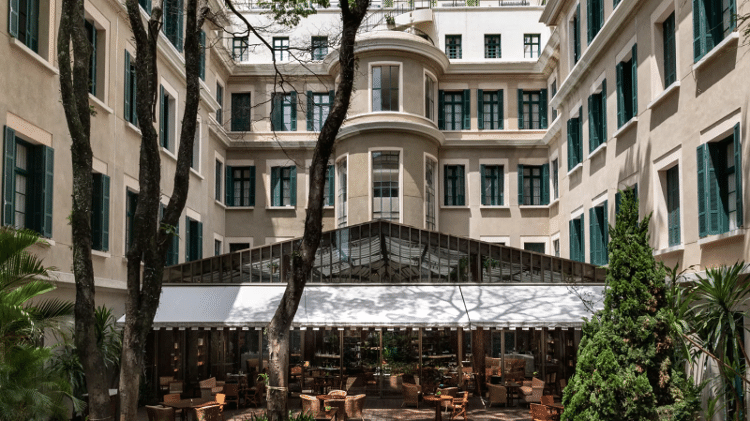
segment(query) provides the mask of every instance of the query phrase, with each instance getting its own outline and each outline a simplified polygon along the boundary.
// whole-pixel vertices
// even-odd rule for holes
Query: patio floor
[[[420,404],[419,409],[412,407],[400,407],[404,399],[399,396],[379,398],[375,396],[368,397],[365,404],[364,417],[366,421],[433,421],[435,416],[434,408],[426,404]],[[521,406],[505,408],[500,405],[485,408],[478,397],[473,397],[469,399],[468,417],[469,421],[487,421],[491,420],[514,421],[531,421],[528,407]],[[245,408],[235,409],[225,408],[226,421],[239,421],[250,420],[252,415],[264,412],[266,408]],[[300,399],[292,396],[289,400],[289,410],[298,412],[301,408]],[[146,409],[142,407],[139,411],[139,420],[147,421]],[[449,415],[444,413],[443,421],[449,421]]]

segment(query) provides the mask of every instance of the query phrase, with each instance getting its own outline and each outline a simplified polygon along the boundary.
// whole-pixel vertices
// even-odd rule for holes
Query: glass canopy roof
[[[374,221],[323,233],[308,283],[379,283],[383,284],[446,283],[604,283],[606,269],[588,264],[520,249],[411,227],[387,221]],[[283,257],[291,255],[301,241],[300,238],[185,263],[165,268],[164,283],[283,283],[285,274]]]

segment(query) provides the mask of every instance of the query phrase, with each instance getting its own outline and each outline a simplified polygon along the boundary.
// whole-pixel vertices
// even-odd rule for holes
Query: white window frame
[[[201,175],[202,161],[202,141],[203,137],[201,131],[203,126],[201,121],[201,117],[197,115],[196,125],[196,129],[194,141],[194,146],[193,151],[194,159],[197,163],[197,168],[193,168],[192,164],[190,167],[191,172],[197,176],[201,179],[204,177]],[[195,155],[197,147],[197,158]]]
[[[427,113],[425,101],[423,102],[423,116],[429,120],[437,124],[438,102],[438,86],[437,77],[431,72],[425,69],[423,73],[423,90],[425,89],[426,81],[429,77],[433,82],[433,90],[432,94],[433,102],[433,108],[431,118],[427,117]],[[426,100],[427,93],[425,91],[424,94],[425,100]]]
[[[335,217],[336,219],[336,225],[338,228],[338,222],[339,216],[338,209],[342,209],[346,216],[346,226],[349,226],[349,206],[350,200],[349,196],[350,192],[350,166],[349,153],[345,153],[337,158],[334,163],[335,173],[336,192],[335,197],[335,209],[337,209]],[[340,187],[340,174],[338,167],[342,160],[346,160],[346,194],[347,198],[345,207],[343,207],[338,194]]]
[[[404,66],[403,62],[393,61],[380,61],[368,63],[368,84],[367,88],[368,94],[368,108],[371,113],[388,113],[403,112],[403,88],[404,84],[403,75],[403,70]],[[381,66],[399,66],[399,106],[397,111],[390,110],[390,111],[373,110],[372,95],[372,87],[373,79],[372,77],[373,67],[378,67]]]
[[[221,246],[220,255],[226,253],[226,245],[224,241],[224,236],[214,232],[213,239],[214,237],[214,253],[215,251],[215,241],[217,241],[217,240],[221,242]]]
[[[223,246],[227,253],[229,253],[230,245],[231,244],[243,243],[247,243],[251,250],[254,246],[254,237],[236,237],[224,236],[225,241]]]
[[[684,201],[685,197],[684,192],[684,168],[682,164],[682,145],[678,145],[676,148],[653,161],[653,173],[652,192],[654,200],[654,205],[652,221],[653,227],[652,236],[656,253],[669,249],[679,248],[683,248],[685,243],[684,220]],[[680,245],[671,247],[669,245],[667,194],[668,194],[666,172],[675,166],[678,166],[678,175],[679,185],[678,192],[680,200]]]
[[[293,210],[300,205],[300,201],[296,200],[297,205],[292,205],[272,206],[272,189],[273,189],[271,177],[272,169],[274,167],[291,167],[297,165],[295,161],[290,159],[270,159],[265,161],[266,165],[266,168],[263,174],[264,185],[269,187],[265,189],[266,204],[265,208],[271,210],[286,209]],[[296,175],[296,183],[297,191],[294,192],[296,199],[299,199],[299,186],[302,178],[301,175],[305,175],[303,182],[307,180],[307,173],[302,171],[297,168]],[[256,191],[256,207],[258,198],[257,189]],[[257,177],[258,168],[256,165],[256,181]]]
[[[526,243],[543,243],[545,248],[544,254],[549,255],[550,245],[550,236],[526,236],[522,235],[520,238],[521,242],[521,249],[523,249]]]
[[[215,190],[216,180],[214,180],[214,201],[218,204],[225,208],[226,208],[226,175],[227,167],[225,157],[221,155],[215,149],[214,154],[214,178],[215,176],[215,164],[218,160],[222,165],[222,170],[219,178],[219,194],[220,200],[215,200],[216,192]]]
[[[108,113],[112,114],[113,110],[106,105],[109,101],[110,55],[110,23],[108,19],[94,7],[89,3],[84,3],[85,18],[92,21],[97,30],[97,43],[96,47],[97,55],[97,62],[96,89],[98,94],[96,96],[89,94],[89,97],[93,100]]]
[[[306,179],[305,182],[305,198],[304,200],[306,209],[308,207],[308,203],[310,190],[311,174],[312,159],[306,159],[305,162],[305,171],[304,171]],[[334,205],[325,205],[325,198],[324,201],[323,209],[334,209],[335,207],[336,195],[334,198]],[[336,181],[335,179],[336,174],[335,163],[329,160],[328,166],[334,165],[334,185]],[[299,172],[297,175],[297,180],[299,183]],[[324,197],[326,194],[325,189],[324,191]]]
[[[479,199],[478,203],[481,209],[487,208],[496,209],[508,208],[510,207],[509,202],[510,195],[509,190],[510,179],[509,162],[509,158],[488,158],[484,159],[479,159],[479,169],[477,173],[479,178],[477,184],[480,190]],[[503,205],[482,205],[482,193],[481,188],[482,182],[481,165],[499,165],[503,167]]]
[[[439,170],[439,160],[433,155],[423,151],[423,172],[422,170],[423,178],[423,190],[425,199],[426,199],[427,183],[425,175],[426,173],[427,159],[432,160],[435,164],[435,170],[433,173],[433,177],[439,178],[440,171]],[[435,230],[439,231],[439,211],[440,189],[439,180],[433,180],[434,194],[435,195],[434,200]],[[422,200],[424,204],[423,209],[423,225],[424,229],[428,229],[426,220],[428,207],[427,206],[428,204],[426,200]]]
[[[170,136],[168,144],[173,146],[174,151],[159,146],[160,150],[176,161],[177,159],[176,154],[179,149],[179,125],[177,116],[179,115],[178,105],[180,102],[178,91],[162,77],[159,83],[164,87],[165,93],[169,95],[170,117],[169,115],[170,120],[168,123],[171,129],[169,134]]]
[[[257,206],[259,197],[257,187],[255,191],[256,205],[254,206],[226,206],[226,176],[227,166],[238,167],[255,166],[256,170],[256,188],[258,177],[259,169],[254,160],[252,159],[227,159],[224,163],[224,175],[223,188],[224,192],[222,205],[228,210],[252,210]],[[265,186],[270,186],[270,167],[268,167],[268,179],[263,181]],[[267,204],[270,203],[270,196],[266,196]],[[217,152],[216,156],[220,157]],[[261,175],[265,177],[265,173]],[[274,209],[278,209],[278,207],[274,207]],[[270,188],[269,193],[270,195]]]
[[[374,191],[372,172],[373,172],[372,157],[373,152],[390,151],[399,151],[399,223],[403,223],[403,191],[404,187],[403,183],[404,171],[403,165],[404,159],[404,149],[399,147],[373,147],[368,149],[368,188],[368,213],[370,220],[373,220],[373,208],[372,204],[374,196]],[[349,165],[350,161],[347,161],[347,165]],[[347,225],[351,225],[349,220]]]
[[[471,194],[472,186],[470,174],[469,159],[457,158],[453,158],[451,159],[444,159],[438,162],[439,170],[439,178],[440,194],[438,195],[438,199],[441,209],[465,209],[470,207],[473,205],[472,201],[473,195]],[[464,165],[465,197],[465,205],[461,206],[445,205],[444,201],[445,197],[443,193],[446,191],[445,180],[445,165]]]

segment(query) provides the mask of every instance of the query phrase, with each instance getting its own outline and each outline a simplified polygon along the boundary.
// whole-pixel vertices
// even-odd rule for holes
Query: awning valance
[[[306,287],[293,323],[293,327],[395,327],[530,328],[581,327],[583,317],[591,316],[579,295],[601,298],[603,286],[568,286],[558,285],[402,285],[330,285],[326,286],[310,285]],[[164,286],[153,328],[182,328],[265,327],[270,323],[285,289],[285,285],[203,285]]]

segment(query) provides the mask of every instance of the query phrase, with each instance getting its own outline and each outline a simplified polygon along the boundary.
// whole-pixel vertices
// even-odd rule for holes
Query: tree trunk
[[[311,176],[307,212],[303,237],[291,259],[285,257],[287,287],[269,327],[268,333],[270,350],[269,361],[269,377],[267,410],[269,421],[284,421],[288,412],[287,399],[288,392],[286,375],[288,371],[289,331],[300,301],[305,285],[310,273],[322,233],[322,212],[324,196],[323,191],[328,163],[337,134],[345,118],[350,102],[353,86],[355,65],[354,48],[356,34],[369,6],[369,0],[357,0],[352,2],[341,2],[343,29],[339,54],[339,81],[331,110],[320,132],[313,156],[310,172]]]
[[[62,101],[72,142],[71,147],[73,178],[71,223],[73,242],[73,270],[76,288],[75,315],[75,346],[84,371],[89,398],[88,403],[89,420],[113,420],[114,414],[110,414],[110,402],[105,364],[97,343],[95,316],[94,274],[91,256],[92,234],[91,228],[92,194],[92,152],[90,143],[89,74],[89,61],[92,51],[85,32],[83,2],[72,0],[63,0],[61,19],[58,35],[58,58]],[[71,49],[73,54],[71,70]]]

